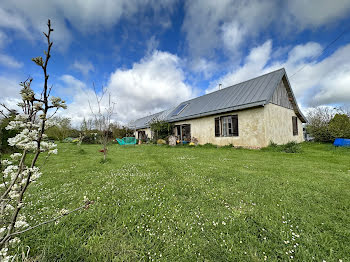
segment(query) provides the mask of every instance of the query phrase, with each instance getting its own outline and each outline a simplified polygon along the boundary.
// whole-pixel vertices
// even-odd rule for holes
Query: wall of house
[[[197,138],[200,144],[210,143],[215,144],[221,146],[231,144],[238,146],[251,147],[253,148],[266,146],[265,127],[264,120],[264,116],[265,116],[263,107],[256,108],[239,111],[232,113],[221,114],[217,115],[182,121],[174,123],[177,125],[180,124],[191,124],[191,136]],[[239,136],[229,137],[215,137],[215,118],[221,116],[230,115],[237,114],[238,116],[238,122]]]
[[[284,144],[290,141],[300,142],[304,141],[302,123],[298,117],[298,136],[293,136],[292,116],[296,116],[293,110],[270,103],[264,106],[245,110],[199,118],[195,119],[176,122],[175,125],[187,124],[191,124],[191,137],[197,138],[200,145],[201,144],[210,143],[221,146],[232,144],[235,146],[240,146],[254,148],[266,147],[272,141],[278,144]],[[217,117],[235,114],[238,114],[238,122],[239,136],[229,137],[215,137],[215,118]],[[153,136],[150,128],[138,129],[138,131],[145,131],[149,139]],[[137,139],[137,130],[134,135]]]
[[[298,135],[294,136],[293,131],[292,117],[297,115],[293,110],[270,103],[270,104],[265,105],[264,115],[265,123],[265,127],[266,141],[268,145],[272,141],[278,144],[284,144],[291,141],[302,142],[304,141],[302,123],[298,117]]]
[[[145,131],[146,134],[149,139],[153,138],[152,137],[152,133],[150,128],[144,128],[142,129],[136,129],[138,130],[134,132],[134,135],[137,139],[138,137],[138,131]]]

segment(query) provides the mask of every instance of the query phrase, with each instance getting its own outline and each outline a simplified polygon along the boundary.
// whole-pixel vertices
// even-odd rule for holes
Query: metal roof
[[[172,122],[206,116],[221,113],[244,109],[259,106],[263,106],[269,103],[275,90],[278,86],[284,76],[287,81],[289,94],[296,100],[292,91],[284,68],[280,69],[252,79],[222,89],[181,103],[172,110],[168,110],[158,113],[163,115],[162,120]],[[305,117],[303,116],[296,103],[293,104],[294,110],[303,122],[305,122]],[[135,128],[139,126],[146,127],[147,123],[140,121],[148,117],[134,121],[138,123]],[[184,105],[188,105],[177,115],[172,114],[179,108]]]
[[[136,120],[129,123],[128,126],[131,128],[135,128],[137,129],[149,127],[150,124],[154,121],[168,121],[168,116],[174,109],[174,107],[171,108],[151,115],[149,115],[147,116]]]
[[[147,127],[153,120],[157,118],[157,116],[163,113],[164,111],[154,114],[135,120],[128,124],[129,127],[132,128],[138,129]]]

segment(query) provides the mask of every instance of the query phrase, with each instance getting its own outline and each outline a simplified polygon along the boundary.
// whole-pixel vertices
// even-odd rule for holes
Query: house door
[[[181,126],[182,130],[182,139],[180,140],[184,141],[189,142],[191,141],[191,126],[189,124],[185,124]]]
[[[138,139],[144,141],[147,139],[145,131],[138,131]]]
[[[176,125],[175,128],[174,133],[175,131],[175,135],[179,141],[184,142],[182,141],[189,142],[191,141],[191,128],[190,124],[184,124],[182,125]]]

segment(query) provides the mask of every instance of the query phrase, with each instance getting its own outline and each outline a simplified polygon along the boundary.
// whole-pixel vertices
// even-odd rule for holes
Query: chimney
[[[220,82],[219,86],[219,90],[223,89],[222,88],[222,84]]]

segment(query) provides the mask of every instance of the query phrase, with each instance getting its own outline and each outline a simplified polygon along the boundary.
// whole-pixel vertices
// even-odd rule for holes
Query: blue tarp
[[[338,138],[336,138],[333,144],[335,146],[345,147],[348,146],[350,147],[350,139]]]

